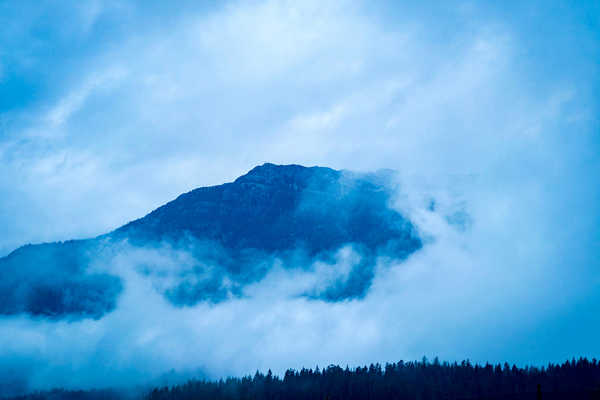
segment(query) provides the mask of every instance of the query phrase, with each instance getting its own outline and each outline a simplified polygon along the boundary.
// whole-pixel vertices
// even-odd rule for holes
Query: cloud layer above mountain
[[[0,252],[3,256],[22,244],[94,236],[111,230],[196,187],[228,182],[265,161],[370,171],[387,167],[398,171],[399,191],[393,205],[414,222],[424,241],[423,248],[401,264],[383,260],[366,298],[333,304],[292,296],[333,278],[317,263],[308,272],[276,269],[247,290],[248,297],[216,305],[175,308],[152,287],[158,283],[117,267],[150,257],[170,262],[184,256],[153,248],[124,252],[114,265],[124,285],[118,307],[104,318],[66,321],[20,316],[0,319],[0,366],[9,373],[3,382],[18,382],[17,375],[35,386],[137,382],[172,368],[203,371],[214,376],[306,365],[382,361],[438,355],[442,358],[542,362],[580,355],[599,356],[598,337],[600,215],[598,94],[600,90],[599,8],[594,2],[485,3],[462,1],[413,5],[341,1],[278,2],[274,1],[148,3],[92,0],[84,2],[17,2],[0,4]],[[340,264],[352,259],[352,247],[340,252]]]

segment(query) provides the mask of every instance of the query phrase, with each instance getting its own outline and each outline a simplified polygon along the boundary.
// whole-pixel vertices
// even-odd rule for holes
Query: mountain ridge
[[[270,268],[265,260],[280,259],[287,268],[308,268],[318,259],[335,267],[335,252],[345,246],[353,246],[360,254],[360,262],[352,266],[349,277],[342,282],[336,282],[324,292],[306,293],[307,297],[328,301],[337,301],[365,296],[370,284],[377,255],[385,254],[401,260],[423,246],[411,222],[399,212],[390,207],[391,190],[388,177],[371,174],[361,174],[324,167],[305,167],[296,164],[280,165],[265,163],[232,181],[221,185],[197,188],[182,194],[147,214],[108,233],[94,238],[24,246],[0,259],[0,288],[3,292],[0,314],[10,315],[22,313],[57,318],[100,318],[115,307],[123,286],[119,277],[109,272],[90,269],[106,248],[119,248],[117,244],[125,242],[136,248],[155,248],[166,242],[190,254],[194,262],[185,273],[171,276],[177,283],[165,289],[163,294],[174,306],[191,306],[201,301],[218,302],[243,295],[243,286],[262,279]],[[143,267],[150,278],[157,279],[154,265]],[[234,283],[224,288],[224,280]],[[112,263],[108,257],[103,263]]]

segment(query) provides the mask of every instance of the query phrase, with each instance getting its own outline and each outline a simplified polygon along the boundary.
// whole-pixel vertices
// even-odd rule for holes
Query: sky
[[[288,299],[283,293],[303,279],[276,271],[256,287],[252,299],[215,307],[172,310],[148,293],[145,284],[132,275],[121,308],[104,320],[73,323],[11,318],[0,319],[0,341],[7,349],[0,359],[32,369],[51,366],[31,380],[38,386],[48,385],[70,370],[81,371],[66,385],[96,385],[107,376],[98,361],[119,376],[138,377],[159,373],[159,366],[200,368],[215,376],[323,363],[366,363],[438,355],[442,358],[543,363],[578,356],[599,357],[600,255],[600,5],[595,1],[467,2],[268,1],[146,2],[100,0],[55,2],[50,1],[0,1],[0,256],[24,244],[90,237],[105,233],[196,187],[229,182],[261,163],[316,165],[359,171],[398,170],[401,191],[394,206],[411,217],[429,244],[398,268],[385,268],[376,276],[371,294],[363,301],[328,305]],[[464,208],[472,224],[465,230],[455,230],[439,213],[430,213],[422,204],[433,193],[442,209]],[[155,317],[132,318],[146,301],[170,316],[172,329],[159,330]],[[135,260],[171,250],[132,250],[121,257]],[[202,358],[201,365],[185,351],[195,334],[204,340],[191,345]],[[233,325],[245,333],[243,341],[231,332]],[[119,349],[119,357],[109,360],[107,349]]]

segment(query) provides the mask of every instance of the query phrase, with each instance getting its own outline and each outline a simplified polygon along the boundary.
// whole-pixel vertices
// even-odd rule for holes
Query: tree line
[[[153,389],[146,397],[147,400],[187,400],[195,399],[228,400],[397,400],[418,399],[422,400],[445,399],[600,399],[600,365],[596,359],[590,361],[585,358],[569,360],[562,364],[550,364],[543,368],[488,364],[480,365],[465,361],[458,363],[441,363],[437,358],[433,361],[387,363],[384,367],[378,364],[351,369],[332,365],[323,369],[314,369],[289,370],[281,377],[276,376],[270,371],[265,374],[258,372],[253,376],[214,381],[204,380],[193,380],[181,385]]]
[[[519,367],[507,364],[474,364],[467,360],[460,363],[440,362],[437,358],[430,362],[425,358],[421,361],[402,361],[383,365],[377,364],[353,368],[332,365],[322,369],[287,370],[282,377],[275,375],[269,370],[266,374],[257,371],[253,376],[215,380],[191,380],[183,384],[152,389],[134,397],[146,400],[394,400],[424,400],[510,399],[519,400],[524,399],[548,400],[569,399],[600,400],[600,363],[595,359],[580,358],[567,361],[561,364],[550,364],[544,367]],[[115,391],[70,391],[59,389],[52,391],[35,393],[13,399],[18,400],[95,400],[124,399],[123,394]]]

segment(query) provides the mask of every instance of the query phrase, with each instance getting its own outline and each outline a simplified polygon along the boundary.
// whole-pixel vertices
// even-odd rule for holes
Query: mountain
[[[0,260],[0,314],[8,315],[21,313],[58,318],[100,318],[115,307],[123,285],[117,273],[101,266],[114,261],[106,254],[118,254],[129,249],[158,249],[166,247],[189,254],[192,261],[188,269],[176,276],[177,282],[160,290],[176,306],[189,306],[202,301],[219,302],[234,296],[243,296],[244,285],[263,279],[276,259],[286,268],[308,269],[316,260],[336,269],[336,255],[341,248],[351,246],[360,256],[346,276],[323,290],[303,293],[306,297],[327,301],[336,301],[364,296],[370,285],[376,258],[383,255],[401,260],[420,248],[422,244],[410,221],[390,206],[392,187],[389,173],[361,174],[320,167],[305,167],[298,165],[276,165],[267,163],[253,169],[233,182],[195,189],[156,209],[144,217],[129,223],[111,232],[92,239],[23,246]],[[153,261],[147,261],[139,272],[154,280],[158,275]]]

